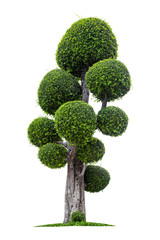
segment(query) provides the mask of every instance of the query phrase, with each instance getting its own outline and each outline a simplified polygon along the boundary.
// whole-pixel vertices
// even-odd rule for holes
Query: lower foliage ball
[[[125,112],[121,109],[117,107],[113,106],[109,106],[109,107],[102,108],[98,113],[97,118],[97,127],[103,134],[116,137],[122,135],[125,131],[127,127],[128,123],[128,117]]]
[[[76,157],[83,162],[88,163],[92,163],[97,162],[102,159],[102,158],[105,153],[105,149],[104,145],[99,139],[92,137],[91,140],[84,145],[78,145],[77,148],[77,152]]]
[[[61,145],[52,143],[49,143],[40,147],[38,154],[38,157],[42,163],[43,164],[50,168],[59,168],[64,167],[66,163],[65,161],[66,157],[67,149]]]
[[[105,169],[99,166],[96,166],[88,165],[85,172],[84,179],[85,185],[86,183],[85,191],[92,192],[98,192],[102,190],[108,185],[110,180],[110,176],[109,172]]]
[[[59,135],[65,138],[68,142],[76,144],[83,144],[89,141],[90,141],[91,138],[96,128],[97,117],[92,107],[88,104],[82,101],[69,101],[61,106],[56,112],[55,115],[55,126]]]
[[[76,211],[72,213],[71,220],[74,222],[78,222],[85,221],[85,214],[83,212],[79,211]]]
[[[28,137],[31,143],[36,146],[40,147],[48,143],[52,143],[56,141],[60,141],[61,139],[57,132],[57,131],[55,128],[54,120],[46,118],[47,117],[40,117],[35,119],[34,119],[30,124],[28,128]]]

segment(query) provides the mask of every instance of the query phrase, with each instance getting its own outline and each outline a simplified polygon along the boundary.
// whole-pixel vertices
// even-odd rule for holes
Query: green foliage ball
[[[59,168],[64,167],[66,163],[65,161],[66,157],[67,149],[61,145],[53,143],[46,143],[48,144],[41,146],[38,153],[38,157],[42,163],[43,164],[48,167],[51,168]]]
[[[39,87],[38,90],[38,103],[45,113],[49,114],[54,115],[55,111],[63,104],[68,101],[81,100],[82,96],[82,90],[80,85],[74,76],[73,76],[69,73],[63,70],[57,69],[55,69],[46,74],[41,82]]]
[[[92,192],[98,192],[104,189],[109,183],[110,179],[110,175],[108,171],[103,168],[99,166],[88,165],[85,172],[84,179],[85,185],[86,183],[85,191]]]
[[[117,107],[113,106],[109,106],[104,108],[103,108],[98,112],[97,119],[97,126],[98,128],[103,134],[116,137],[122,135],[125,131],[127,127],[128,123],[128,117],[125,112],[121,109]]]
[[[74,222],[78,222],[85,221],[85,214],[83,212],[79,211],[74,211],[76,212],[73,212],[71,216],[71,220]]]
[[[101,60],[111,58],[117,58],[117,43],[116,38],[113,33],[111,27],[104,21],[97,18],[91,17],[89,18],[84,18],[77,21],[67,30],[65,34],[62,38],[58,46],[56,57],[57,62],[60,68],[65,70],[71,73],[76,76],[80,77],[84,67],[88,67]]]
[[[56,129],[55,126],[54,120],[49,119],[45,117],[39,117],[32,121],[28,128],[27,133],[28,131],[28,137],[31,143],[36,146],[40,147],[46,144],[47,143],[52,143],[56,141],[60,141],[61,139],[61,138],[58,134]]]
[[[108,103],[109,102],[122,97],[130,90],[131,84],[130,75],[128,70],[125,65],[121,62],[117,60],[113,59],[106,59],[96,63],[91,67],[89,69],[87,73],[86,74],[86,84],[87,86],[93,94],[98,100],[103,101],[106,95],[107,98]]]
[[[64,104],[56,111],[55,116],[55,124],[57,131],[60,136],[65,138],[68,141],[73,144],[83,144],[86,142],[90,141],[91,138],[96,128],[97,120],[96,115],[92,107],[88,104],[82,101],[71,101]]]
[[[101,160],[105,152],[105,148],[103,143],[98,139],[96,138],[92,138],[91,140],[84,145],[78,145],[77,148],[77,152],[76,157],[83,162],[88,163],[93,163],[98,161]]]

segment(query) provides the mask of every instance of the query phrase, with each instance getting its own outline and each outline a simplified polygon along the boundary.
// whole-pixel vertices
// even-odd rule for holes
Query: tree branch
[[[56,141],[57,144],[61,144],[62,145],[68,149],[69,149],[69,143],[67,142]]]
[[[101,109],[107,106],[107,97],[106,94],[103,100]]]
[[[80,178],[84,176],[86,168],[87,167],[85,163],[84,162],[82,171],[79,176]]]
[[[87,104],[89,101],[89,90],[86,85],[85,80],[85,75],[88,69],[87,67],[84,67],[84,69],[81,75],[81,80],[82,94],[82,101],[86,102]]]
[[[66,162],[68,162],[68,158],[67,158],[63,160]]]

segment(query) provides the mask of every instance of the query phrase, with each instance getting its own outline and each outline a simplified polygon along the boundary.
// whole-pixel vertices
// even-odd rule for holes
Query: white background
[[[88,238],[96,240],[99,236],[103,239],[121,239],[125,240],[140,239],[160,239],[159,227],[160,219],[160,198],[159,139],[160,130],[159,97],[160,79],[159,74],[160,64],[159,60],[160,50],[159,21],[160,23],[158,0],[147,1],[139,0],[130,1],[120,0],[76,1],[32,0],[22,1],[18,0],[10,1],[1,1],[0,8],[0,31],[1,35],[0,40],[0,94],[1,126],[0,136],[1,144],[0,157],[0,216],[1,220],[0,227],[3,240],[14,239],[35,239],[60,239],[64,237],[68,239],[82,239]],[[97,227],[43,228],[32,228],[36,225],[63,222],[66,168],[59,170],[52,170],[42,165],[37,157],[38,148],[30,145],[27,138],[27,128],[31,121],[40,116],[45,116],[37,103],[37,90],[42,79],[46,73],[57,67],[55,57],[57,46],[61,38],[72,23],[84,17],[98,17],[108,22],[117,38],[119,46],[119,60],[125,63],[132,77],[132,89],[123,99],[108,104],[118,106],[124,110],[129,117],[129,123],[127,131],[120,137],[115,138],[104,136],[99,133],[94,134],[104,142],[106,150],[103,160],[98,164],[108,170],[111,176],[110,184],[103,192],[94,194],[86,193],[86,201],[87,221],[108,223],[116,225],[116,227],[101,228]],[[90,101],[96,112],[100,109],[101,105]]]

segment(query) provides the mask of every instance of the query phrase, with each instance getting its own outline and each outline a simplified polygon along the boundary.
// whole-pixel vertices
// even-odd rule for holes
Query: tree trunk
[[[65,206],[64,223],[66,223],[70,220],[72,213],[76,211],[80,211],[84,213],[86,217],[85,205],[84,176],[86,166],[85,162],[84,165],[80,160],[76,159],[76,146],[73,147],[68,145],[70,149],[69,150],[68,162],[67,177],[66,183],[65,200]],[[89,90],[86,85],[85,80],[85,75],[88,69],[89,68],[85,67],[84,68],[81,75],[82,101],[88,103],[89,99]]]
[[[71,216],[73,212],[77,211],[81,211],[85,214],[86,214],[85,209],[85,203],[84,184],[84,174],[80,174],[85,171],[83,171],[83,163],[79,160],[74,158],[68,162],[68,168],[66,185],[65,200],[65,210],[64,223],[67,223],[70,219]]]

